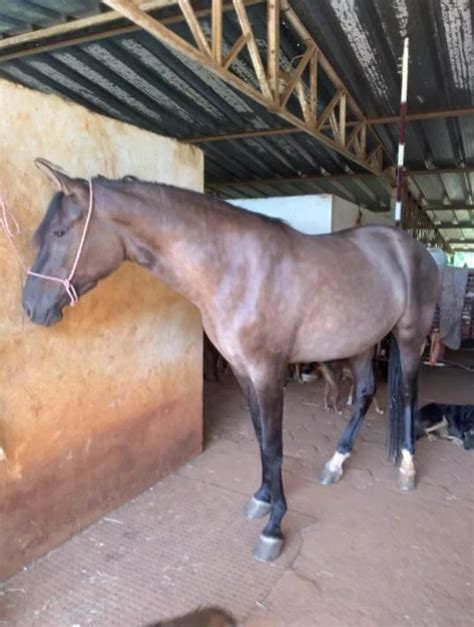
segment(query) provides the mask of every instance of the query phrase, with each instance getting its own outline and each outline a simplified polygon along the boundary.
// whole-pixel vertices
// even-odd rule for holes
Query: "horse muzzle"
[[[32,323],[43,326],[51,326],[59,322],[63,317],[62,311],[60,307],[56,306],[46,309],[44,311],[24,301],[23,302],[23,308],[26,314]]]

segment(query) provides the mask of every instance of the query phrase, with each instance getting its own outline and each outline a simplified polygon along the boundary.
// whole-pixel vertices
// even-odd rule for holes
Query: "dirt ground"
[[[219,383],[205,385],[206,450],[200,457],[115,511],[8,581],[0,593],[0,624],[12,626],[73,627],[136,627],[210,602],[228,608],[245,627],[448,626],[474,625],[474,544],[473,487],[474,453],[447,441],[420,441],[416,458],[419,485],[413,493],[401,494],[396,487],[396,470],[387,461],[385,451],[385,417],[370,411],[342,480],[333,487],[322,487],[316,477],[333,450],[346,420],[322,409],[322,383],[290,384],[286,392],[284,480],[289,507],[284,526],[287,541],[282,556],[272,564],[257,563],[251,557],[251,548],[264,523],[243,519],[242,510],[244,503],[258,485],[260,459],[244,401],[231,375]],[[474,376],[461,370],[424,368],[421,380],[421,401],[474,402]],[[384,388],[379,396],[385,406]]]

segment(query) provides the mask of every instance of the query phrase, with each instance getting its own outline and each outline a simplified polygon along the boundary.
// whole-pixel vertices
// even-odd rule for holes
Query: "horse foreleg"
[[[287,509],[282,480],[282,475],[281,471],[283,456],[282,429],[283,403],[283,369],[282,375],[272,379],[264,384],[254,384],[260,412],[260,422],[262,430],[262,456],[270,477],[271,507],[269,520],[262,532],[253,552],[254,558],[263,561],[272,561],[278,557],[283,545],[284,539],[281,529],[281,522]]]
[[[250,519],[254,519],[264,517],[270,512],[271,506],[271,478],[270,469],[262,448],[262,429],[259,405],[254,386],[249,377],[235,375],[241,387],[243,393],[246,399],[260,450],[262,473],[262,482],[260,487],[246,505],[244,509],[245,516]]]
[[[355,399],[353,412],[349,423],[345,429],[333,456],[326,464],[319,478],[320,482],[324,485],[329,485],[338,481],[343,476],[343,463],[351,454],[354,442],[371,403],[375,392],[375,383],[372,362],[372,357],[373,349],[351,359],[352,370],[354,374],[355,384]]]

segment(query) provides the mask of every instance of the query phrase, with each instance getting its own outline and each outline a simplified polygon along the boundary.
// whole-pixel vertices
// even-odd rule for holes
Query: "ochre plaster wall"
[[[0,463],[0,579],[64,540],[103,513],[136,494],[201,450],[202,430],[202,332],[198,310],[142,269],[127,263],[85,297],[75,309],[67,308],[63,321],[50,329],[32,325],[23,314],[20,301],[23,275],[5,237],[0,232],[0,445],[5,457]],[[18,243],[28,259],[34,254],[29,241],[54,191],[49,181],[33,166],[34,157],[42,156],[65,168],[69,173],[86,178],[99,173],[114,178],[128,174],[199,190],[203,188],[203,157],[201,151],[89,112],[81,107],[0,80],[0,190],[23,229]]]

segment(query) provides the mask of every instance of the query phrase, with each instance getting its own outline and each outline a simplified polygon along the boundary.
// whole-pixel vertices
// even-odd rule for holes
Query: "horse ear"
[[[74,179],[67,175],[65,171],[59,166],[53,164],[47,160],[42,158],[36,158],[34,162],[37,168],[47,176],[54,184],[58,190],[63,192],[66,195],[71,195],[74,190]]]

